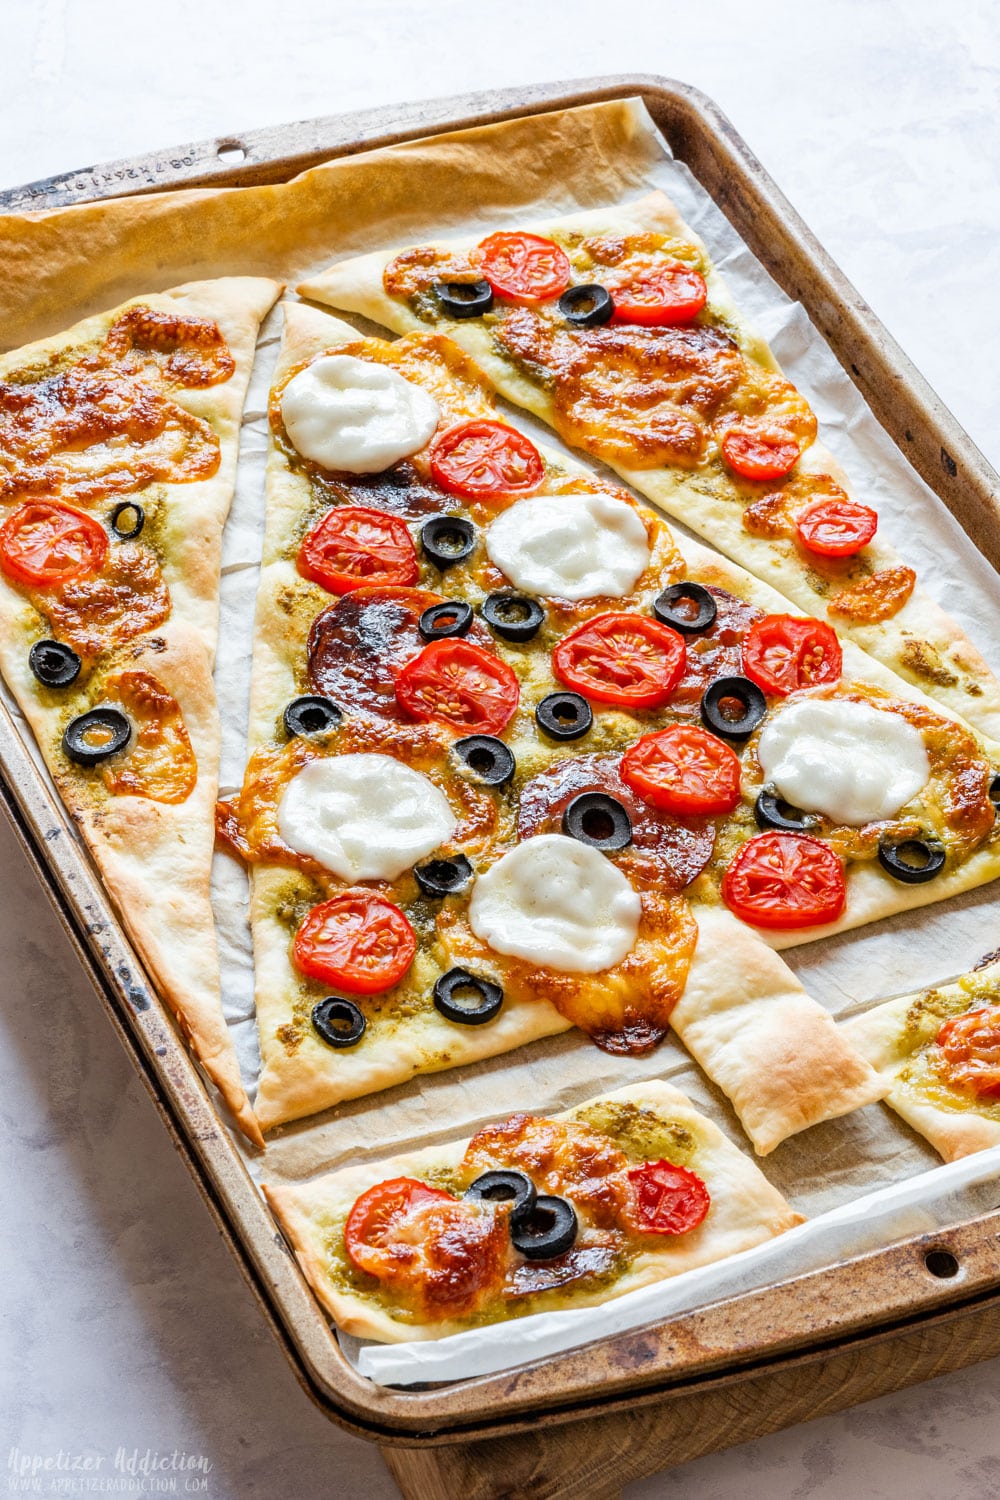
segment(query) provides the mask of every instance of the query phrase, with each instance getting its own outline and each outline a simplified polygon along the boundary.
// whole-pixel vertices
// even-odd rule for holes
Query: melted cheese
[[[837,823],[856,826],[892,817],[925,786],[931,770],[921,734],[901,716],[863,704],[834,698],[794,701],[770,718],[761,734],[757,752],[767,782],[773,783],[782,799],[802,810],[823,813]]]
[[[453,833],[458,823],[445,796],[426,776],[384,754],[358,753],[311,761],[288,783],[278,808],[278,826],[282,840],[298,853],[312,857],[337,876],[348,881],[396,878],[416,861],[434,850]]]
[[[600,595],[627,595],[649,564],[650,550],[645,526],[632,506],[604,494],[583,492],[526,499],[509,507],[490,525],[485,542],[490,557],[516,588],[526,593],[555,596],[573,600]]]
[[[346,355],[327,355],[311,363],[288,383],[281,400],[282,417],[291,442],[302,456],[328,469],[360,473],[379,472],[423,447],[433,435],[442,414],[435,400],[425,391],[387,367]]]
[[[641,913],[641,900],[619,869],[600,852],[569,837],[554,834],[532,837],[506,854],[475,882],[470,903],[469,921],[474,933],[498,952],[569,973],[597,973],[620,962],[635,945]]]

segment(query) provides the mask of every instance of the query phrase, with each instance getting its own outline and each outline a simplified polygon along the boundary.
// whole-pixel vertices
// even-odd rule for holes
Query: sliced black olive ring
[[[437,516],[425,522],[420,531],[421,547],[427,559],[442,571],[467,559],[474,550],[476,542],[476,528],[467,519],[456,516]]]
[[[414,868],[414,875],[422,892],[429,897],[442,897],[462,891],[469,885],[473,875],[473,869],[468,859],[464,855],[458,854],[453,856],[437,858]]]
[[[990,783],[988,791],[988,795],[991,801],[996,807],[1000,808],[1000,774],[994,776]]]
[[[434,1006],[449,1020],[464,1025],[479,1025],[493,1020],[503,1005],[503,990],[499,985],[461,968],[453,968],[436,981],[433,991]]]
[[[319,1037],[327,1044],[336,1048],[352,1047],[360,1041],[367,1028],[366,1018],[356,1004],[344,998],[334,996],[323,999],[312,1010],[312,1024]]]
[[[29,666],[36,679],[45,686],[62,688],[71,685],[77,678],[81,669],[81,657],[66,644],[50,639],[34,642],[29,653]]]
[[[499,738],[485,735],[475,735],[462,738],[453,745],[454,753],[468,770],[472,772],[477,781],[485,785],[499,787],[506,785],[512,779],[516,766],[515,757],[507,745]]]
[[[121,710],[111,707],[91,710],[70,720],[63,735],[63,751],[70,760],[82,766],[93,766],[125,749],[132,737],[132,724]]]
[[[339,707],[329,698],[319,695],[305,695],[290,702],[284,710],[283,721],[285,730],[290,737],[315,737],[328,733],[341,722],[343,715]]]
[[[821,820],[815,813],[806,812],[793,806],[782,799],[773,785],[765,785],[759,793],[754,806],[754,814],[758,827],[762,830],[771,829],[788,832],[806,832],[817,827]]]
[[[143,508],[138,502],[126,500],[116,505],[111,514],[110,523],[113,532],[119,540],[131,540],[140,534],[145,524],[145,513]]]
[[[495,592],[487,596],[481,608],[482,617],[494,632],[502,638],[514,642],[525,642],[533,638],[545,620],[545,610],[536,600],[512,593]]]
[[[492,309],[494,298],[492,287],[487,280],[479,280],[466,282],[437,280],[433,284],[433,290],[444,311],[453,319],[468,319],[484,315]]]
[[[535,718],[538,725],[549,737],[561,741],[572,741],[580,738],[588,732],[593,722],[593,711],[585,698],[573,692],[557,692],[547,696],[540,701],[535,710]]]
[[[499,1202],[512,1202],[508,1223],[512,1229],[521,1225],[533,1212],[537,1199],[536,1189],[530,1178],[519,1170],[488,1170],[475,1179],[463,1196],[474,1201]]]
[[[679,582],[664,589],[653,602],[653,613],[658,620],[683,634],[692,634],[708,630],[715,621],[717,614],[717,603],[708,589],[694,582]]]
[[[601,792],[586,792],[574,797],[564,810],[562,821],[563,832],[582,843],[602,851],[611,852],[627,847],[632,842],[632,824],[627,809],[616,799]]]
[[[572,286],[559,298],[558,309],[568,324],[575,327],[592,327],[607,324],[614,312],[614,301],[606,287],[596,283]]]
[[[918,884],[926,882],[937,876],[943,868],[946,856],[944,848],[935,841],[915,838],[896,841],[884,840],[879,843],[878,860],[883,869],[894,879],[904,884]]]
[[[538,1195],[531,1213],[524,1221],[511,1229],[511,1241],[515,1248],[529,1260],[551,1259],[564,1253],[571,1248],[578,1234],[578,1222],[575,1209],[568,1200],[552,1195]]]
[[[472,607],[463,601],[445,601],[426,610],[421,614],[418,623],[418,629],[424,640],[428,642],[446,638],[464,636],[468,631],[474,619]]]
[[[706,728],[717,735],[734,740],[746,740],[763,720],[767,712],[766,698],[759,686],[743,676],[732,676],[719,679],[712,683],[703,696],[700,705],[701,718]]]

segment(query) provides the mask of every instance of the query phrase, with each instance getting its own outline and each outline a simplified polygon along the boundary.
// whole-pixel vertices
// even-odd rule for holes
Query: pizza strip
[[[539,1312],[591,1306],[757,1245],[803,1221],[753,1164],[677,1088],[654,1080],[618,1090],[551,1118],[520,1114],[481,1129],[470,1141],[428,1148],[324,1175],[306,1184],[265,1184],[263,1190],[316,1296],[344,1333],[393,1343],[438,1338],[475,1326]]]
[[[885,1101],[948,1162],[1000,1143],[1000,963],[993,960],[947,984],[887,1001],[842,1024],[839,1029],[853,1046],[877,1069],[889,1087]]]
[[[849,494],[849,482],[830,452],[816,440],[816,420],[806,402],[782,374],[766,342],[743,317],[701,243],[663,193],[656,192],[629,204],[582,213],[514,232],[378,252],[336,264],[297,288],[303,296],[371,319],[401,334],[427,329],[447,333],[475,359],[500,394],[550,424],[570,444],[611,465],[630,485],[782,592],[796,606],[829,623],[906,680],[1000,739],[1000,684],[958,626],[914,586],[915,575],[876,532],[877,514]]]
[[[250,1140],[262,1145],[223,1015],[215,930],[209,895],[220,740],[212,672],[217,633],[221,533],[234,490],[240,422],[259,323],[281,288],[267,279],[233,278],[187,285],[136,300],[0,358],[0,669],[32,731],[56,786],[102,875],[131,938],[206,1070]]]

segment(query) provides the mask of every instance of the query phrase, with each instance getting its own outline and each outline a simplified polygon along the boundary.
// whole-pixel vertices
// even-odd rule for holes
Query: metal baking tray
[[[0,802],[239,1266],[305,1390],[332,1419],[362,1436],[415,1450],[473,1442],[485,1461],[490,1443],[572,1422],[598,1418],[610,1434],[623,1422],[655,1419],[655,1438],[646,1429],[643,1452],[619,1452],[612,1489],[637,1475],[1000,1353],[1000,1209],[938,1234],[907,1239],[880,1251],[508,1372],[439,1388],[396,1390],[375,1387],[354,1372],[294,1263],[149,979],[127,943],[109,900],[6,710],[0,712]],[[697,89],[659,77],[626,75],[493,92],[324,118],[200,143],[66,174],[0,193],[0,211],[21,212],[168,188],[281,182],[320,162],[444,131],[608,100],[640,96],[677,157],[688,166],[786,293],[802,303],[883,427],[993,565],[1000,565],[999,478],[811,234],[719,109]],[[466,1494],[516,1494],[514,1448],[506,1445],[510,1488],[480,1489],[467,1468],[455,1483]],[[550,1486],[544,1495],[574,1493]]]

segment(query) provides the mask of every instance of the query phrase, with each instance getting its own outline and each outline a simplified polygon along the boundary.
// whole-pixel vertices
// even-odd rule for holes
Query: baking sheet
[[[343,255],[453,230],[457,233],[630,198],[659,185],[670,194],[704,239],[744,309],[756,318],[788,373],[815,405],[823,437],[853,477],[855,493],[878,508],[884,532],[919,572],[923,586],[960,620],[995,668],[1000,667],[1000,612],[996,576],[876,423],[803,311],[784,297],[683,166],[672,161],[640,102],[594,106],[460,133],[332,163],[277,187],[173,193],[0,221],[0,323],[12,344],[34,338],[125,297],[213,274],[262,273],[297,279]],[[876,1105],[787,1142],[763,1163],[766,1174],[806,1215],[837,1214],[747,1255],[655,1287],[586,1315],[546,1314],[436,1343],[363,1349],[342,1341],[363,1372],[384,1383],[462,1379],[672,1313],[903,1235],[936,1227],[993,1205],[961,1183],[995,1173],[994,1153],[923,1176],[938,1157],[889,1113]],[[253,1177],[299,1179],[335,1165],[384,1156],[418,1142],[462,1137],[519,1105],[553,1111],[636,1079],[663,1075],[682,1088],[745,1149],[749,1148],[726,1102],[673,1041],[646,1059],[610,1059],[575,1032],[466,1068],[419,1079],[378,1099],[357,1101],[273,1136],[265,1160],[247,1159]],[[784,955],[815,996],[835,1012],[953,976],[995,944],[997,899],[989,889]],[[223,726],[222,790],[236,789],[244,764],[253,605],[262,530],[267,388],[280,334],[280,309],[264,325],[244,422],[236,499],[225,539],[218,686]],[[222,854],[213,872],[227,1012],[248,1083],[258,1072],[243,870]],[[875,1214],[858,1196],[902,1180]]]

